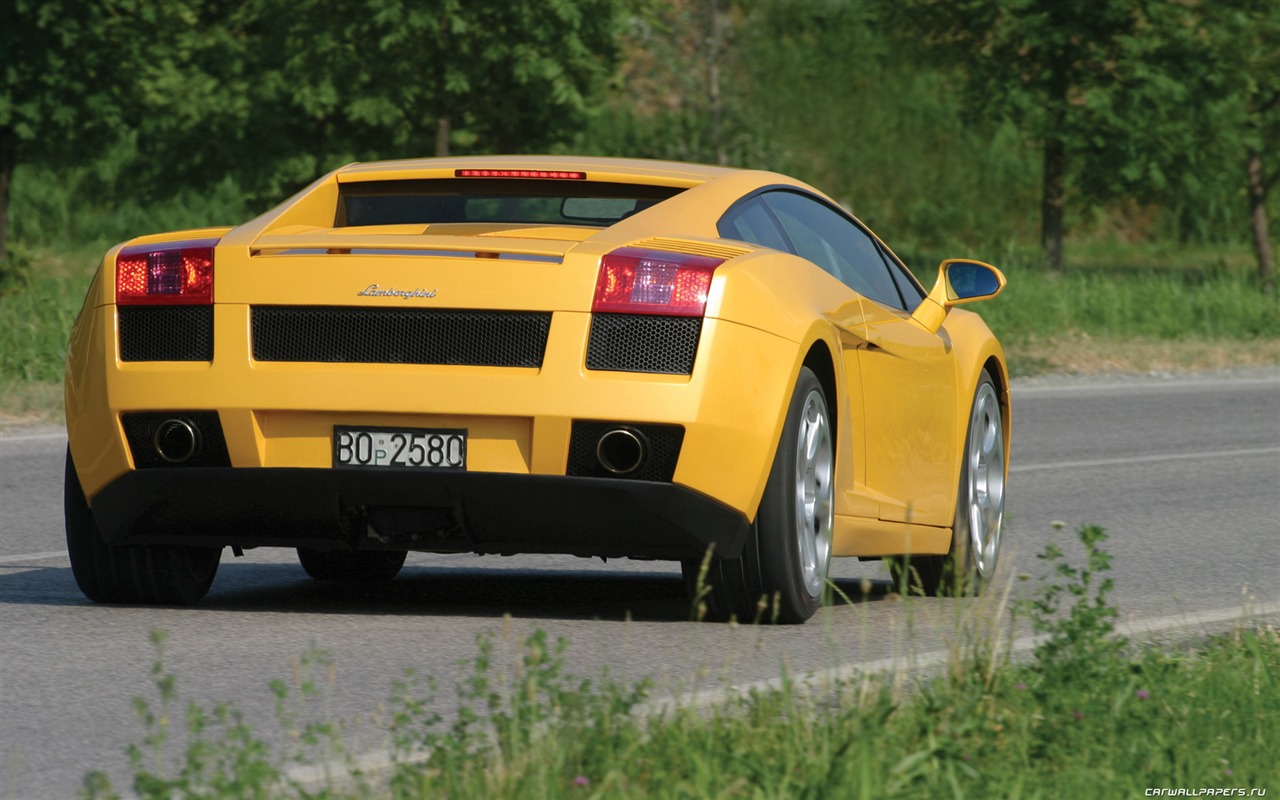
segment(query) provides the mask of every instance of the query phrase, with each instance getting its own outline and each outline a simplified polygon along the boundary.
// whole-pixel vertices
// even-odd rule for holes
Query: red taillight
[[[703,316],[714,271],[724,260],[709,257],[629,248],[621,248],[602,257],[592,308],[593,312],[632,313],[677,316]]]
[[[214,248],[219,239],[202,239],[146,245],[138,245],[122,248],[117,256],[116,273],[116,302],[123,305],[150,304],[211,304],[213,300],[213,272]]]
[[[586,173],[581,171],[546,170],[514,169],[455,169],[455,177],[464,178],[516,178],[566,180],[586,180]]]

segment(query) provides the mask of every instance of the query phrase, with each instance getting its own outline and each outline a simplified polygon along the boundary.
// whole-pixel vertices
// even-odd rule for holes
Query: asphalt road
[[[301,711],[344,720],[354,748],[376,750],[386,744],[379,719],[394,682],[407,668],[435,678],[439,687],[430,705],[448,715],[478,636],[493,636],[500,665],[519,651],[519,642],[536,630],[567,639],[569,671],[598,680],[603,671],[625,683],[649,676],[659,697],[776,678],[784,672],[830,670],[904,653],[938,651],[952,645],[959,612],[974,601],[901,600],[891,593],[877,562],[837,561],[838,586],[855,601],[827,609],[803,627],[758,628],[691,623],[678,569],[666,563],[545,558],[411,555],[403,574],[383,590],[346,591],[308,580],[289,551],[253,551],[236,560],[227,552],[210,596],[195,609],[94,606],[79,595],[66,558],[60,517],[64,440],[54,431],[25,431],[0,437],[0,798],[73,798],[87,770],[105,770],[121,790],[130,787],[124,748],[144,735],[132,709],[135,696],[156,699],[149,672],[154,657],[149,632],[166,631],[165,667],[177,675],[180,704],[233,702],[262,736],[281,741],[268,683],[275,678],[292,685],[298,660],[314,650],[326,651],[334,667],[321,681],[324,697]],[[1280,371],[1237,376],[1025,381],[1015,385],[1015,416],[1002,581],[1015,596],[1031,594],[1044,567],[1035,557],[1051,539],[1078,558],[1072,529],[1083,523],[1103,524],[1110,535],[1116,602],[1125,620],[1146,629],[1207,629],[1252,610],[1274,615],[1280,607]]]

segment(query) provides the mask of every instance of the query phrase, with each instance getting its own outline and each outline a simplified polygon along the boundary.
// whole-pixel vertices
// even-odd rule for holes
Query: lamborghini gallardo
[[[494,156],[351,164],[324,176],[272,210],[242,225],[138,236],[111,249],[100,264],[70,336],[66,375],[65,531],[75,579],[88,599],[106,603],[194,604],[209,591],[224,549],[292,548],[309,576],[326,581],[373,582],[394,578],[409,552],[546,553],[679,561],[694,600],[713,618],[803,623],[822,605],[832,557],[886,558],[903,581],[926,593],[973,593],[991,578],[1000,550],[1010,422],[1009,379],[1002,348],[980,317],[959,306],[998,295],[1006,280],[994,266],[966,258],[944,260],[927,290],[886,244],[835,200],[802,182],[771,172],[635,159]]]

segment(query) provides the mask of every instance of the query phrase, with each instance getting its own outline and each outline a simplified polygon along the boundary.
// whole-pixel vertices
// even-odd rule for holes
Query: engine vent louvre
[[[149,361],[211,361],[213,357],[213,305],[192,305],[188,306],[117,306],[120,358],[126,362]]]
[[[736,247],[727,245],[683,239],[660,237],[653,237],[631,243],[629,246],[634,247],[703,256],[728,260],[752,252],[751,248]]]
[[[253,358],[258,361],[275,362],[368,363],[518,367],[541,367],[551,320],[551,313],[332,307],[262,306],[251,309]]]
[[[632,372],[678,374],[688,375],[692,373],[702,326],[702,317],[672,317],[648,315],[596,313],[592,320],[586,362],[587,369]]]

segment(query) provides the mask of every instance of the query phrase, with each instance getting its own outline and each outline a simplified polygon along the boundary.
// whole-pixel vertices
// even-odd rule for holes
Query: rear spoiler
[[[391,255],[498,258],[561,263],[567,250],[563,242],[552,243],[545,240],[467,236],[362,234],[353,232],[348,234],[318,231],[304,234],[269,234],[258,237],[249,250],[252,256],[331,255]]]

